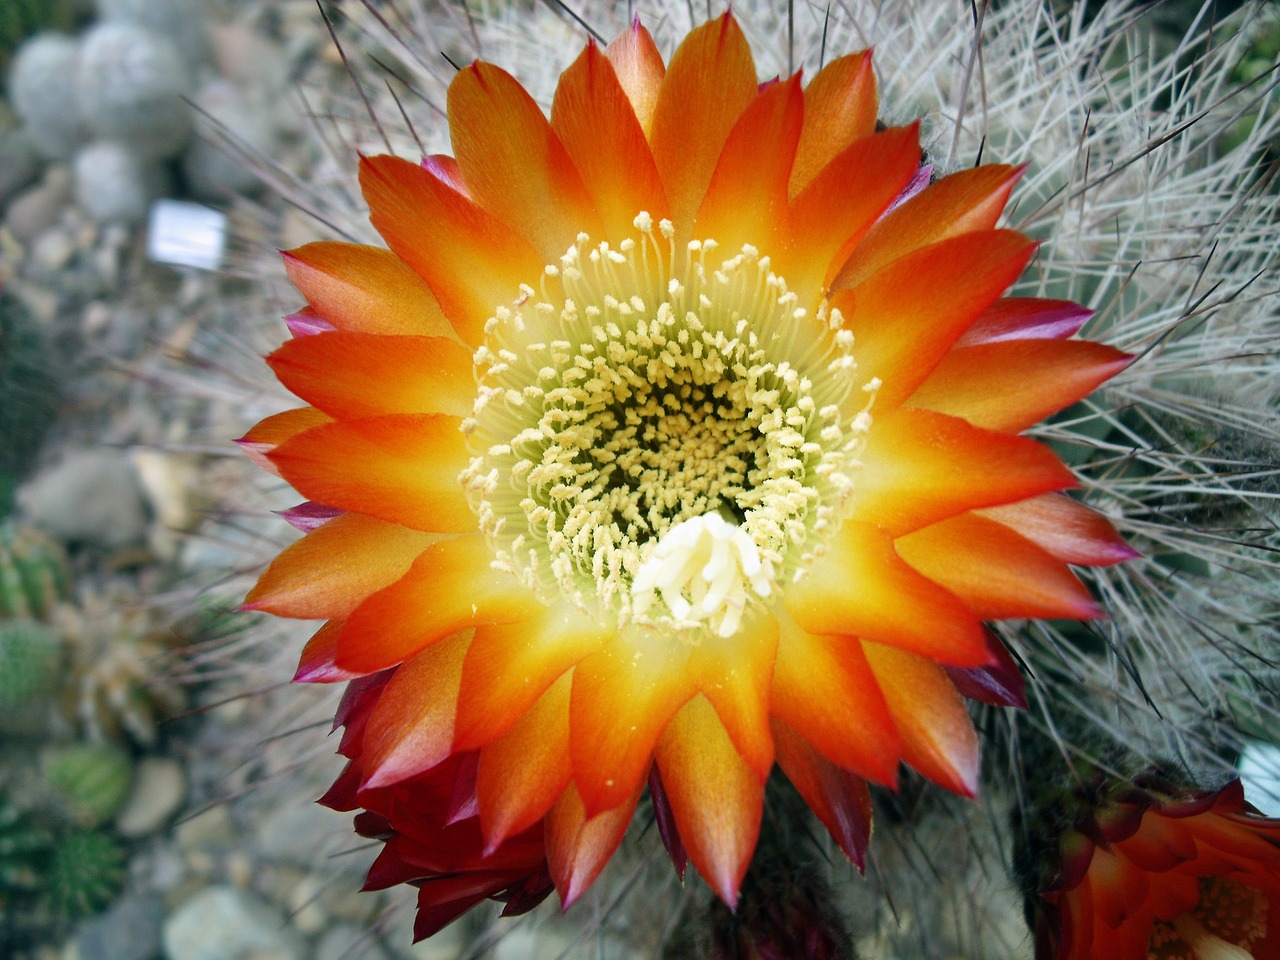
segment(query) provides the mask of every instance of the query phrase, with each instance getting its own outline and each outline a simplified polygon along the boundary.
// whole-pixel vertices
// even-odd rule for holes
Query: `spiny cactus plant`
[[[55,604],[69,596],[70,571],[66,554],[54,540],[33,528],[9,522],[0,522],[0,620],[49,620]]]
[[[46,871],[47,894],[50,905],[59,917],[71,920],[90,916],[107,906],[121,890],[124,876],[125,852],[121,843],[109,833],[92,830],[72,830],[56,838],[50,850]]]
[[[19,298],[9,292],[0,290],[0,436],[5,440],[0,445],[0,515],[7,513],[12,504],[13,490],[30,465],[55,415],[58,393],[58,387],[49,346],[32,315]]]
[[[58,679],[62,650],[58,636],[44,624],[31,621],[0,621],[0,711],[21,707],[49,693]]]
[[[133,763],[128,753],[114,745],[80,744],[48,754],[44,765],[45,779],[71,820],[85,827],[96,827],[106,822],[118,812],[127,798],[133,782]]]
[[[0,908],[6,908],[15,897],[32,892],[41,886],[40,864],[47,856],[53,839],[48,831],[37,826],[4,796],[0,793]]]
[[[27,37],[40,30],[69,30],[74,22],[74,4],[68,0],[6,0],[0,7],[0,70],[5,67],[17,46]]]

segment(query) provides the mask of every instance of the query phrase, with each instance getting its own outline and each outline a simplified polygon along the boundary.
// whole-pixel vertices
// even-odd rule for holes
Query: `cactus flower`
[[[308,405],[263,420],[242,443],[308,500],[288,515],[308,535],[281,553],[248,596],[247,608],[327,621],[303,651],[297,680],[341,682],[394,670],[360,726],[358,782],[349,783],[348,804],[365,806],[450,764],[474,763],[476,828],[490,854],[538,832],[551,878],[566,906],[584,891],[617,845],[648,782],[661,784],[663,835],[732,906],[756,843],[767,777],[777,763],[853,860],[861,860],[869,822],[867,782],[894,785],[901,763],[961,795],[976,792],[979,747],[961,694],[1017,701],[1017,669],[982,621],[1020,617],[1095,618],[1101,610],[1068,565],[1107,565],[1132,555],[1106,520],[1064,493],[1076,480],[1047,446],[1021,433],[1124,368],[1129,356],[1073,337],[1089,313],[1072,303],[1003,296],[1035,254],[1035,242],[996,223],[1021,171],[995,164],[928,181],[915,125],[877,130],[877,95],[869,52],[834,59],[805,85],[799,75],[761,85],[744,34],[728,14],[693,30],[666,63],[639,22],[605,47],[589,44],[561,76],[548,118],[512,75],[479,61],[456,73],[446,103],[454,156],[361,158],[359,175],[373,223],[389,248],[317,242],[285,254],[286,269],[308,305],[287,321],[295,336],[267,359],[282,383]]]

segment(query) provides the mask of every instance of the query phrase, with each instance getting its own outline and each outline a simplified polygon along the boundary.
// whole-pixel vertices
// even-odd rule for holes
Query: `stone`
[[[349,833],[349,821],[346,816],[337,814],[312,802],[300,802],[279,807],[261,820],[256,832],[257,853],[268,860],[310,865],[333,850],[333,845],[324,841],[339,835],[346,837]]]
[[[84,924],[76,939],[79,956],[88,960],[152,960],[159,956],[161,945],[161,928],[164,917],[163,902],[158,896],[144,895],[127,895],[119,900],[106,912]]]
[[[196,137],[183,156],[183,172],[187,186],[194,196],[208,200],[222,200],[233,194],[249,193],[261,187],[262,183],[249,167],[249,162],[237,156],[238,152],[265,157],[271,156],[277,143],[272,113],[265,106],[253,103],[230,81],[217,77],[201,87],[194,98],[197,108]]]
[[[118,833],[129,839],[136,839],[156,832],[176,814],[185,799],[187,791],[186,777],[181,764],[169,758],[147,757],[138,764],[131,793],[117,817],[115,825]]]
[[[9,72],[9,98],[17,115],[22,119],[37,150],[48,159],[67,159],[87,136],[87,130],[79,105],[78,80],[80,57],[80,41],[63,34],[44,32],[29,38],[17,52]]]
[[[305,952],[303,941],[296,931],[286,925],[283,916],[256,896],[232,886],[221,885],[204,889],[179,906],[163,924],[163,944],[167,960],[302,960]]]
[[[88,145],[77,153],[74,163],[76,199],[95,220],[104,223],[140,224],[145,220],[152,202],[172,189],[166,169],[161,164],[138,153],[129,146],[114,140],[100,140]]]
[[[315,960],[388,960],[386,952],[373,940],[373,935],[370,930],[354,925],[345,924],[332,927],[321,937],[316,948]]]
[[[57,222],[62,211],[72,196],[72,182],[70,170],[60,164],[49,169],[40,183],[21,192],[10,203],[5,216],[5,224],[17,239],[24,243],[31,243],[42,233]]]
[[[174,830],[174,837],[177,848],[184,852],[208,849],[228,848],[237,842],[238,834],[231,819],[229,808],[224,804],[219,804],[205,810],[178,824]]]
[[[147,532],[146,506],[138,479],[126,453],[110,449],[80,449],[67,454],[57,463],[39,472],[19,490],[18,502],[33,523],[64,542],[115,550],[140,543]]]

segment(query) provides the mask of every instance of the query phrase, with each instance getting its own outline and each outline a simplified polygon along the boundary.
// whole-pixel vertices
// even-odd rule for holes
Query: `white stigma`
[[[1176,917],[1172,924],[1182,938],[1192,950],[1196,960],[1254,960],[1254,955],[1243,947],[1229,942],[1211,933],[1196,919],[1189,912]]]
[[[658,592],[679,627],[705,625],[722,637],[732,636],[738,628],[752,593],[759,598],[768,597],[772,591],[774,572],[772,563],[761,555],[754,541],[744,530],[714,512],[675,523],[659,539],[637,573],[632,585],[632,611],[638,617],[645,617]]]

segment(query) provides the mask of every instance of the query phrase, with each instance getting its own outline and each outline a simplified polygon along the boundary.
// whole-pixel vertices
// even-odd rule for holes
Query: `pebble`
[[[163,903],[158,896],[144,895],[127,895],[119,900],[105,913],[87,922],[81,929],[76,939],[78,955],[85,960],[151,960],[159,954],[161,943],[160,932],[164,916]]]
[[[252,171],[249,164],[237,155],[241,150],[252,156],[270,157],[276,145],[275,123],[268,107],[251,102],[236,86],[226,79],[215,78],[201,87],[194,99],[197,108],[196,137],[183,156],[183,171],[188,188],[199,198],[214,201],[224,200],[230,195],[253,192],[261,187],[261,181]]]
[[[181,764],[169,758],[146,757],[137,766],[132,791],[116,821],[116,831],[126,838],[137,839],[157,831],[175,815],[184,801],[187,790],[186,778]]]
[[[256,832],[256,850],[265,859],[309,866],[332,848],[323,841],[338,835],[347,836],[349,820],[348,816],[336,814],[311,802],[280,806],[261,820]]]
[[[295,930],[285,925],[281,915],[256,896],[232,886],[214,886],[201,891],[181,905],[163,924],[163,941],[166,960],[302,960],[305,951],[302,939]]]
[[[174,837],[177,848],[182,851],[188,852],[211,848],[215,849],[229,847],[235,843],[238,835],[231,818],[229,808],[224,804],[218,804],[178,824],[174,830]]]
[[[348,924],[341,924],[330,928],[320,939],[316,948],[314,960],[388,960],[386,952],[372,938],[369,931],[359,926]]]
[[[61,212],[72,196],[72,180],[70,171],[66,166],[58,165],[49,168],[40,183],[21,192],[10,203],[5,215],[5,225],[20,242],[29,243],[58,221]]]
[[[146,507],[137,476],[125,452],[111,449],[81,449],[69,453],[58,463],[41,471],[23,486],[18,495],[19,503],[33,523],[64,542],[89,545],[107,550],[114,550],[140,543],[147,532]]]
[[[54,227],[41,233],[32,246],[32,265],[34,275],[46,277],[53,275],[66,268],[77,252],[76,238],[64,229]]]
[[[291,923],[298,931],[307,936],[312,936],[320,932],[326,924],[327,916],[323,908],[320,896],[324,883],[313,875],[308,875],[289,892],[286,905],[289,909]]]

